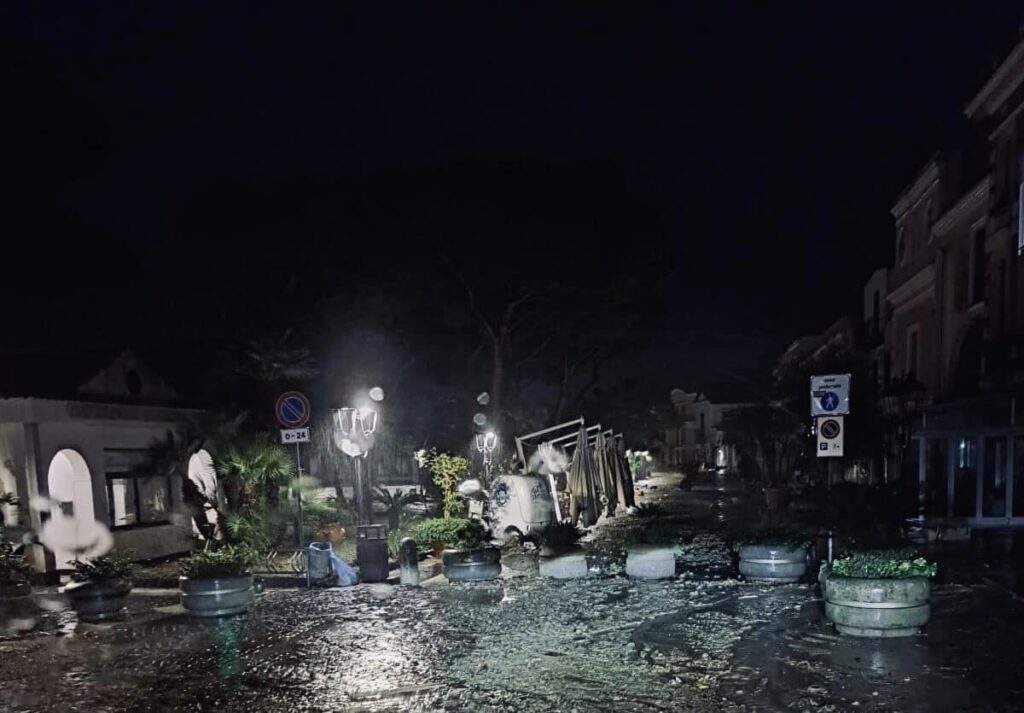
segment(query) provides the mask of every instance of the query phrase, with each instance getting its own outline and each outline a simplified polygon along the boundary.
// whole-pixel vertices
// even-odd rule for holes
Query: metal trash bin
[[[383,582],[387,580],[389,574],[387,532],[386,526],[378,524],[357,527],[357,563],[359,567],[360,582]]]
[[[307,574],[309,583],[320,584],[329,580],[333,583],[334,573],[331,560],[332,549],[330,542],[313,542],[308,545],[307,556]]]

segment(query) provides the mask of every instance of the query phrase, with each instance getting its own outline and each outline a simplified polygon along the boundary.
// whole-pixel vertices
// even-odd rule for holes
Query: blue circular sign
[[[299,428],[303,426],[309,421],[311,410],[309,401],[305,395],[296,391],[290,391],[281,394],[276,401],[275,414],[280,425],[286,428]]]
[[[839,406],[839,396],[835,392],[829,391],[823,394],[820,400],[821,408],[825,411],[835,411]]]

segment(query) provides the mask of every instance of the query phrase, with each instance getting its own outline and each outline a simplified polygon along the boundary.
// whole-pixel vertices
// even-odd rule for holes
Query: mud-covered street
[[[601,527],[588,545],[593,554],[590,578],[557,582],[540,578],[533,553],[506,553],[502,578],[492,582],[452,585],[437,577],[417,589],[382,584],[323,590],[266,589],[251,616],[200,622],[182,614],[174,590],[136,590],[125,622],[101,625],[78,624],[56,595],[36,594],[43,608],[35,632],[0,639],[0,711],[237,711],[440,710],[493,711],[769,711],[930,711],[1019,710],[1024,690],[1024,664],[1016,653],[1024,602],[997,574],[935,585],[932,620],[921,637],[880,640],[842,638],[825,622],[820,598],[812,584],[765,586],[738,582],[718,526],[727,519],[733,497],[720,483],[710,482],[682,491],[675,476],[661,476],[648,483],[642,499],[662,503],[666,518],[685,534],[675,579],[657,582],[630,580],[622,573],[621,546],[637,518],[620,517]]]

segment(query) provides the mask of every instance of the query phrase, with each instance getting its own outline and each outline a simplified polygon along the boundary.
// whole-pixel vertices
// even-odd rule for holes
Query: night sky
[[[146,343],[197,337],[207,314],[219,306],[283,295],[325,246],[338,250],[336,283],[361,291],[389,282],[387,256],[406,251],[411,234],[381,230],[397,209],[431,200],[440,224],[459,221],[462,203],[493,205],[495,214],[541,202],[536,221],[560,221],[569,211],[610,211],[616,224],[658,225],[670,247],[666,273],[655,281],[665,309],[646,360],[688,386],[706,374],[707,355],[737,366],[859,308],[861,286],[873,269],[891,262],[890,206],[930,153],[962,132],[962,108],[1015,39],[1022,14],[1017,3],[974,3],[913,10],[888,4],[851,6],[845,15],[820,5],[695,9],[681,3],[636,9],[549,5],[393,6],[378,15],[332,4],[186,3],[164,4],[6,4],[0,16],[4,102],[4,246],[5,348]],[[512,276],[525,265],[514,237],[497,228],[475,248],[487,253],[494,272]],[[646,243],[603,233],[607,251],[646,251]],[[568,238],[592,250],[594,235],[582,229]],[[610,185],[623,196],[609,209],[602,191]]]

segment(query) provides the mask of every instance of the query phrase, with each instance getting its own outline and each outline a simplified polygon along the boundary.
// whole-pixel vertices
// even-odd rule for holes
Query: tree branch
[[[442,256],[442,260],[453,274],[465,290],[470,311],[477,319],[490,338],[496,342],[499,336],[493,326],[477,305],[475,293],[472,288],[452,260],[446,256]]]

